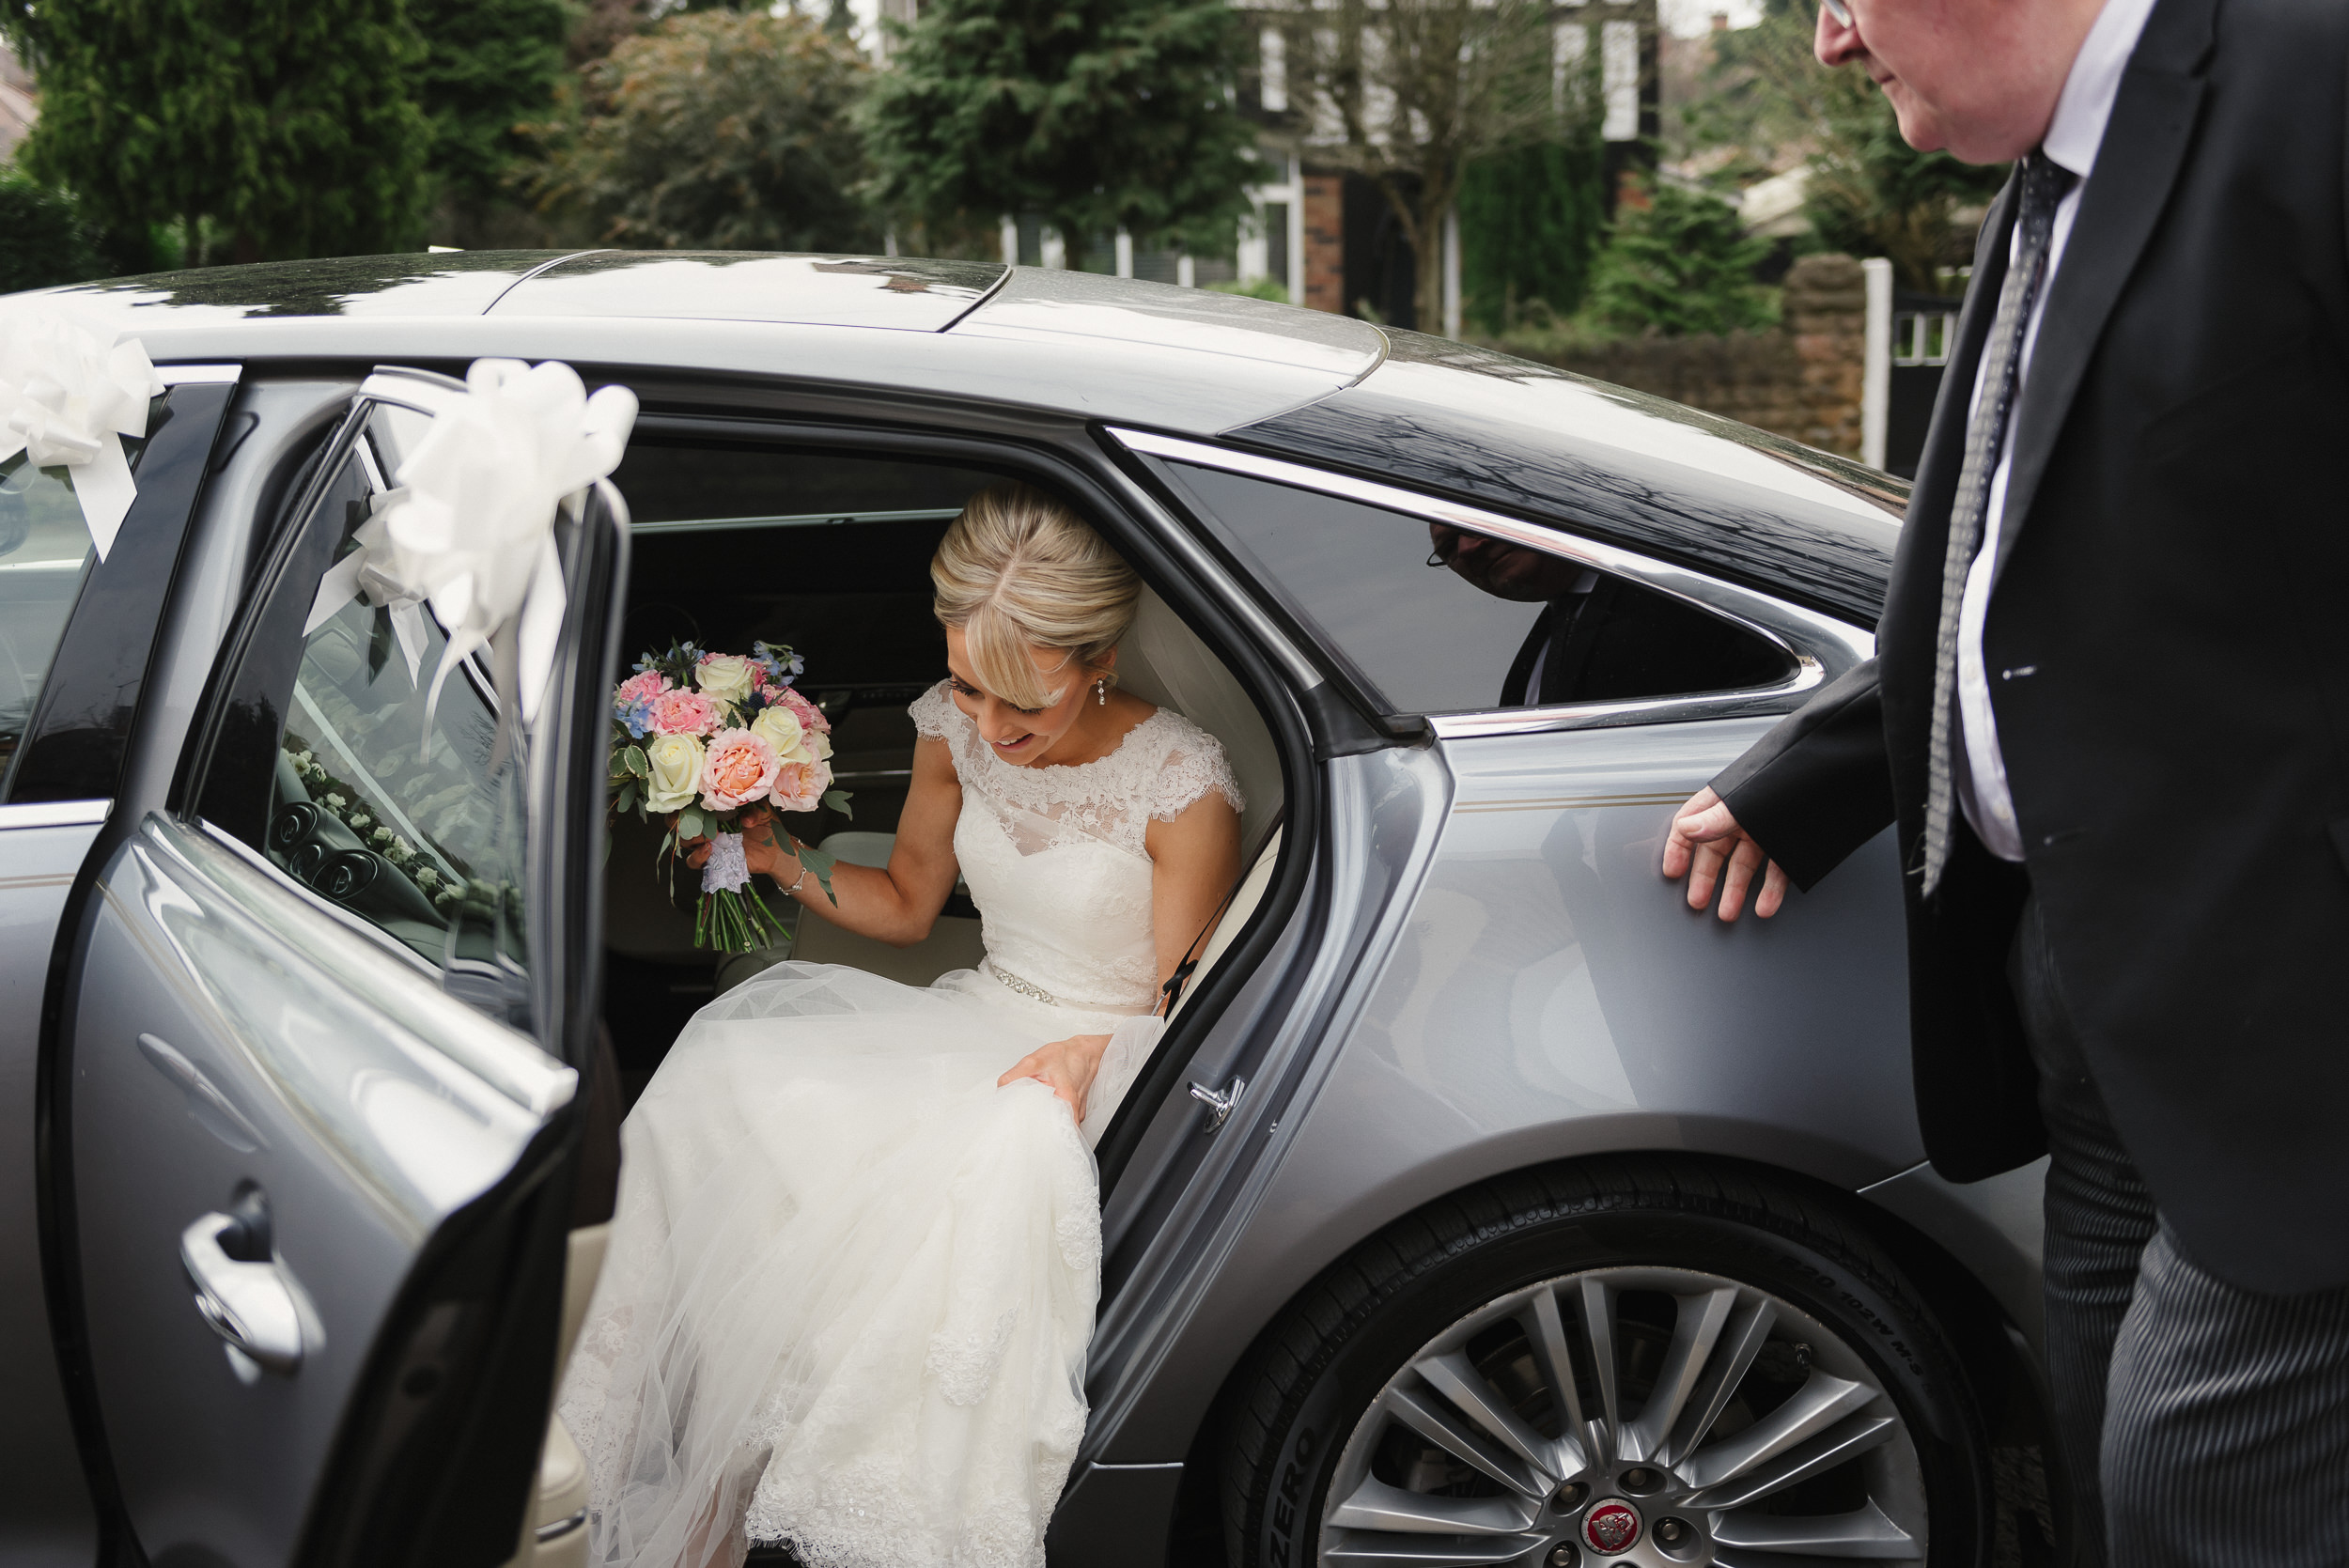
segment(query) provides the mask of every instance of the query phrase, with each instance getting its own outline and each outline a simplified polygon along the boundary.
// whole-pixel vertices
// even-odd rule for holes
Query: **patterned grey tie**
[[[1961,602],[1966,581],[1982,543],[1989,489],[1999,460],[2024,334],[2043,275],[2056,209],[2077,177],[2035,150],[2022,171],[2015,252],[2000,288],[1997,309],[1981,361],[1981,395],[1969,418],[1961,471],[1951,513],[1936,650],[1934,701],[1929,739],[1929,774],[1923,843],[1922,889],[1929,896],[1937,888],[1949,859],[1954,807],[1952,745]]]

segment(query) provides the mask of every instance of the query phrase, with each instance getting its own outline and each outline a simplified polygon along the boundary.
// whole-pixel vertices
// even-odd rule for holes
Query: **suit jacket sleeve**
[[[1785,718],[1711,783],[1741,825],[1800,889],[1809,890],[1895,817],[1875,660],[1872,658],[1819,690],[1804,706]]]

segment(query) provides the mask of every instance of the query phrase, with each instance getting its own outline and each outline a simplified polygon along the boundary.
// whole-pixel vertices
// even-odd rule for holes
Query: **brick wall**
[[[1338,175],[1308,175],[1303,181],[1303,225],[1305,297],[1301,303],[1309,307],[1337,313],[1345,312],[1343,177]]]
[[[1797,260],[1786,279],[1779,331],[1713,337],[1637,337],[1571,353],[1529,355],[1591,378],[1655,394],[1846,456],[1859,456],[1865,314],[1864,280],[1858,261],[1844,256],[1813,256]],[[1524,352],[1521,347],[1503,343],[1511,352]]]

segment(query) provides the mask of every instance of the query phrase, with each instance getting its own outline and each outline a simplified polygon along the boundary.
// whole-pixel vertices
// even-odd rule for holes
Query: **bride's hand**
[[[1111,1038],[1107,1033],[1076,1036],[1046,1045],[1023,1058],[998,1079],[999,1088],[1023,1079],[1038,1079],[1071,1107],[1073,1115],[1081,1124],[1084,1116],[1086,1098]]]
[[[745,807],[739,819],[742,831],[747,870],[755,874],[763,873],[781,881],[786,880],[784,873],[796,870],[796,854],[778,842],[774,830],[775,816],[771,810],[763,806]],[[699,870],[707,862],[710,850],[709,841],[702,836],[679,840],[678,846],[690,867]]]

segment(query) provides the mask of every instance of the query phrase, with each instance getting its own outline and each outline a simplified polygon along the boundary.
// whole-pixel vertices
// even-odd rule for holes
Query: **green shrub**
[[[1268,274],[1249,282],[1227,281],[1209,284],[1207,287],[1214,291],[1239,295],[1283,304],[1290,303],[1289,292],[1283,283]]]
[[[1589,312],[1600,325],[1628,334],[1654,329],[1665,335],[1717,334],[1771,325],[1768,300],[1753,282],[1753,270],[1769,249],[1766,241],[1746,237],[1736,210],[1716,196],[1670,185],[1653,187],[1646,208],[1622,207],[1608,244],[1596,260]]]
[[[0,294],[81,281],[105,273],[95,236],[69,194],[47,188],[6,169],[0,169]]]

